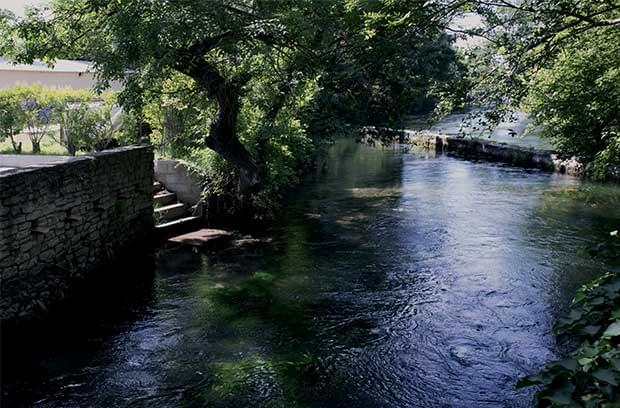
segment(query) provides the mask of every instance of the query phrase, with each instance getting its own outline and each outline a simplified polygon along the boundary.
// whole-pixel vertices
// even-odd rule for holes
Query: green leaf
[[[534,374],[536,375],[532,375],[524,377],[518,380],[516,387],[518,389],[532,386],[533,385],[545,384],[545,379],[539,374]]]
[[[617,386],[618,384],[615,373],[612,371],[608,369],[602,369],[602,368],[594,371],[592,374],[593,377],[601,381]]]
[[[607,299],[606,298],[602,296],[598,296],[591,299],[590,298],[589,304],[594,305],[601,305],[606,303],[607,301]]]
[[[620,322],[615,322],[608,326],[608,327],[603,334],[602,338],[608,338],[620,336]]]
[[[601,327],[602,326],[598,326],[590,325],[591,326],[587,326],[581,329],[581,332],[584,333],[589,336],[593,336],[597,334],[599,331]]]
[[[609,359],[610,364],[612,365],[615,370],[620,372],[620,358],[616,357],[613,357]]]
[[[576,372],[579,368],[579,364],[576,360],[571,358],[567,358],[567,359],[560,360],[551,364],[550,367],[561,367],[572,372]]]
[[[580,310],[573,309],[569,314],[567,317],[558,320],[558,324],[562,326],[570,326],[575,323],[581,320],[583,316],[583,312]]]
[[[572,395],[575,390],[576,386],[566,378],[564,378],[558,382],[554,381],[554,383],[550,386],[549,391],[547,395],[542,396],[542,399],[545,399],[555,404],[562,405],[577,405],[575,401],[573,400]]]

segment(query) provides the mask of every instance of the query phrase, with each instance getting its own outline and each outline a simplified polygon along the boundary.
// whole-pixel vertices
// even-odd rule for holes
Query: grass
[[[68,155],[67,149],[62,146],[51,136],[45,136],[41,142],[41,155]],[[17,143],[22,142],[22,154],[32,154],[32,144],[27,134],[22,133],[14,137]],[[0,154],[15,154],[10,140],[7,139],[0,143]]]

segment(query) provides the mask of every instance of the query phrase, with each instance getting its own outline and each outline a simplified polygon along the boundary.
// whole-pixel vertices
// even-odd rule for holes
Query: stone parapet
[[[126,248],[145,243],[152,233],[153,227],[153,152],[149,147],[131,146],[69,159],[61,157],[56,160],[47,158],[41,162],[0,172],[0,320],[32,317],[65,295],[74,281],[103,264],[114,259]],[[20,165],[16,161],[11,167]]]

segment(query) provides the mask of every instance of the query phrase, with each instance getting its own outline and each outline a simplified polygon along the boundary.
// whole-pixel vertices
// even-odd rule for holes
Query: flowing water
[[[342,141],[332,148],[313,177],[293,195],[272,226],[230,246],[211,251],[180,247],[164,247],[151,256],[111,270],[83,290],[61,313],[34,327],[8,328],[3,332],[3,407],[20,406],[55,407],[465,407],[531,407],[533,390],[515,390],[517,378],[536,370],[562,353],[550,331],[554,320],[565,311],[576,288],[612,265],[585,254],[620,224],[620,191],[617,187],[587,184],[569,177],[394,148],[376,149]]]

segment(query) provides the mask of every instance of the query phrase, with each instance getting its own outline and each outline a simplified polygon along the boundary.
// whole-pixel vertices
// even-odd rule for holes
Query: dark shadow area
[[[74,284],[66,298],[54,306],[45,317],[30,320],[26,322],[4,322],[1,328],[1,356],[0,406],[28,406],[32,405],[33,387],[43,386],[51,374],[88,364],[91,357],[100,351],[102,344],[136,320],[148,313],[149,306],[154,300],[154,283],[156,255],[148,252],[132,256],[126,256],[95,271],[88,278]]]

